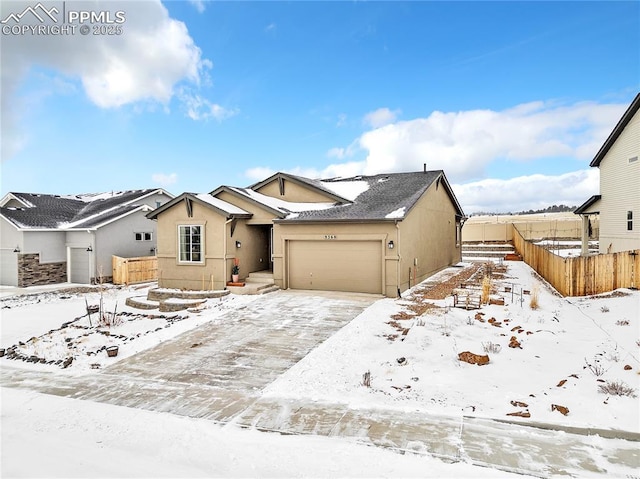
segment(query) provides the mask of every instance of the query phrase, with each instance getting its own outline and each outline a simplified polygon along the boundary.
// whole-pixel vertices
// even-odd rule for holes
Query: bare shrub
[[[366,387],[371,387],[371,375],[370,371],[368,371],[363,374],[363,376],[362,385]]]
[[[489,302],[491,290],[491,279],[489,275],[485,275],[483,278],[482,283],[482,287],[481,302],[484,304],[488,304]]]
[[[629,386],[625,383],[621,381],[608,381],[604,384],[599,384],[599,392],[606,394],[620,396],[628,396],[634,398],[636,397],[636,393],[635,389]]]
[[[615,324],[619,326],[628,326],[630,324],[628,320],[617,320]]]
[[[610,311],[608,307],[605,305],[601,307],[600,310],[603,313],[609,312]]]
[[[605,372],[605,371],[604,367],[600,364],[598,360],[596,360],[592,363],[590,363],[585,359],[585,365],[582,369],[588,369],[594,376],[598,377],[602,376]]]
[[[608,352],[607,355],[607,359],[610,361],[615,362],[619,362],[620,360],[620,355],[617,349],[612,352]]]
[[[482,345],[483,349],[485,353],[493,353],[498,354],[501,350],[501,346],[500,344],[489,341],[490,342],[483,342]]]
[[[533,310],[537,310],[539,307],[539,287],[535,284],[532,288],[530,296],[530,308]]]
[[[421,317],[417,319],[415,325],[417,326],[421,326],[421,327],[425,326],[425,322],[424,318]]]

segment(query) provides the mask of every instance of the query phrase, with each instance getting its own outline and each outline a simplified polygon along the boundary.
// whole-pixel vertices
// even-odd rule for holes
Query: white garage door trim
[[[382,294],[383,286],[383,242],[379,240],[356,240],[333,241],[311,240],[287,240],[287,284],[290,289],[342,291]]]

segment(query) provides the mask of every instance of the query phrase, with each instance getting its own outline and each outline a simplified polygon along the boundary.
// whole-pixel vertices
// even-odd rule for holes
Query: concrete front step
[[[279,289],[273,282],[249,282],[245,279],[245,286],[241,287],[235,286],[228,286],[227,288],[230,292],[234,294],[244,295],[251,294],[249,295],[263,294],[266,292],[270,292]]]
[[[250,273],[246,280],[250,278],[258,280],[273,280],[273,272],[270,270],[262,270],[264,271],[259,271]]]

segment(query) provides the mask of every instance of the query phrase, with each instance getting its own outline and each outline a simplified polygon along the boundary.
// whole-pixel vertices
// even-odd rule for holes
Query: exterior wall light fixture
[[[20,253],[21,249],[20,251],[20,248],[18,244],[13,251],[15,253]]]
[[[236,241],[235,244],[236,248],[241,248],[241,243],[240,241]]]
[[[388,242],[388,249],[393,250],[395,246],[393,240],[392,240]]]
[[[91,245],[89,245],[89,247],[85,250],[88,252],[92,252],[93,250]]]

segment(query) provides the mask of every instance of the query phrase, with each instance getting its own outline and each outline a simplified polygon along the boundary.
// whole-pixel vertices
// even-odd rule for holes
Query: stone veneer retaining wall
[[[40,263],[39,254],[18,254],[18,286],[21,287],[50,284],[63,283],[67,281],[67,262]]]

